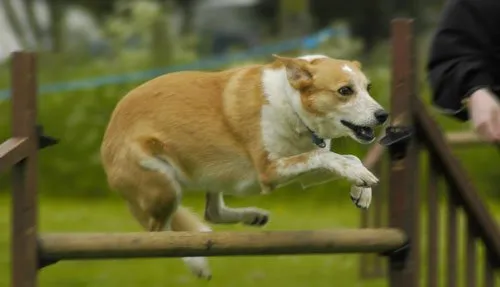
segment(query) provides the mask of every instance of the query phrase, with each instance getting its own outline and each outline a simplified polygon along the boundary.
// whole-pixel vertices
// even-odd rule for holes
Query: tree
[[[169,40],[167,18],[164,16],[169,14],[169,10],[172,9],[172,2],[163,0],[156,0],[157,3],[161,10],[160,17],[156,18],[152,26],[153,31],[152,32],[153,37],[152,46],[152,51],[156,61],[160,64],[168,63],[171,61],[172,51],[172,46]]]
[[[35,11],[35,1],[37,0],[24,0],[24,5],[25,5],[28,23],[28,25],[33,34],[35,42],[35,48],[39,48],[42,42],[42,30],[36,18]]]
[[[193,28],[194,12],[193,10],[195,3],[198,0],[175,0],[176,5],[177,5],[183,10],[184,16],[181,31],[182,34],[185,35],[191,34],[193,32]]]
[[[7,15],[7,20],[12,28],[14,33],[16,37],[23,47],[27,47],[29,42],[28,41],[27,36],[25,32],[22,27],[22,24],[20,20],[14,10],[13,3],[11,0],[2,0],[3,8],[4,6],[6,17]]]
[[[64,24],[64,13],[66,4],[64,0],[48,0],[49,9],[50,13],[50,33],[52,41],[52,52],[59,52],[63,51],[63,45],[64,41],[63,37],[64,33],[63,34]]]
[[[280,31],[283,36],[296,36],[303,35],[310,32],[311,27],[310,6],[309,0],[280,0]]]

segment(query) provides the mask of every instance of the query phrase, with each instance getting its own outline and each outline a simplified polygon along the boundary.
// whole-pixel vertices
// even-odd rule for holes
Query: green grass
[[[94,261],[68,261],[58,263],[43,270],[39,279],[41,287],[86,286],[124,287],[131,286],[262,286],[344,286],[375,287],[388,286],[384,279],[362,280],[358,277],[359,265],[359,256],[350,254],[340,255],[228,257],[209,258],[214,278],[209,282],[201,281],[192,276],[180,259],[141,259]],[[295,196],[283,196],[279,194],[246,198],[228,198],[228,203],[232,206],[242,206],[255,205],[270,210],[272,214],[271,222],[263,229],[268,230],[291,230],[333,228],[358,228],[360,211],[351,204],[346,190],[332,192],[345,192],[345,200],[331,200],[326,193],[312,189],[308,191],[291,191]],[[41,197],[40,202],[40,232],[116,232],[139,231],[138,227],[131,217],[120,199],[87,200],[75,199],[50,199]],[[9,286],[8,232],[1,232],[0,237],[0,286]],[[4,196],[0,198],[0,230],[9,230],[9,199]],[[189,197],[184,200],[187,206],[192,206],[199,214],[202,210],[203,201]],[[445,272],[444,255],[446,243],[445,237],[441,235],[441,252],[440,273]],[[253,229],[248,227],[230,225],[214,226],[214,230],[234,230]],[[489,202],[490,209],[495,212],[495,218],[500,218],[500,203]],[[441,216],[441,229],[445,232],[446,228],[443,205]],[[460,272],[465,271],[461,253],[459,267]],[[422,248],[422,260],[426,260],[426,249]],[[463,233],[459,232],[459,242],[464,242]],[[425,211],[421,219],[425,231]],[[423,263],[422,276],[427,272]],[[302,192],[307,193],[303,198],[298,194]]]
[[[200,281],[192,276],[180,259],[146,259],[94,261],[70,261],[58,263],[43,270],[40,274],[40,286],[60,287],[121,286],[242,286],[333,286],[386,286],[382,280],[361,281],[358,277],[358,255],[342,255],[246,257],[209,258],[214,278],[209,282]],[[343,202],[328,201],[326,197],[314,191],[307,191],[306,199],[288,199],[284,202],[280,200],[281,195],[227,199],[232,206],[256,205],[268,209],[272,212],[271,222],[263,229],[270,230],[335,228],[358,227],[360,210],[351,205],[348,196],[348,190],[334,192],[345,192],[345,198]],[[108,232],[139,231],[138,227],[131,217],[120,199],[95,200],[55,199],[40,198],[40,231],[45,232],[81,232],[99,231]],[[0,286],[9,286],[8,232],[1,232],[0,237]],[[8,197],[0,197],[0,230],[9,230],[9,217],[7,213],[9,202]],[[201,213],[203,202],[189,198],[184,201]],[[240,226],[214,226],[215,230],[240,230],[253,228]]]

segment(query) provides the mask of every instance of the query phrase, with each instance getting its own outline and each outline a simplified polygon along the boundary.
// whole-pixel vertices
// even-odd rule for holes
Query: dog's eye
[[[349,96],[353,94],[354,92],[352,88],[348,86],[343,86],[345,87],[342,87],[338,90],[339,94],[340,94],[344,96]]]

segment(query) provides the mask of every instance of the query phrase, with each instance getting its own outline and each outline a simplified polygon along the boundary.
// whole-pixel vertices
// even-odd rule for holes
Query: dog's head
[[[318,136],[322,138],[334,138],[349,136],[361,143],[371,143],[375,138],[373,128],[384,123],[388,119],[388,114],[370,95],[370,82],[361,70],[361,64],[356,61],[351,61],[334,59],[323,56],[307,56],[296,58],[290,58],[273,55],[276,59],[286,69],[286,77],[290,85],[286,92],[293,107],[307,126]]]

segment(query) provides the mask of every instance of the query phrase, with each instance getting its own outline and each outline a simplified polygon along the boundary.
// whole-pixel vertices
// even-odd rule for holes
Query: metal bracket
[[[392,160],[398,160],[403,159],[406,155],[407,148],[410,142],[413,133],[412,128],[408,127],[400,126],[390,126],[386,128],[386,135],[378,142],[382,145],[388,147],[390,156]]]
[[[38,269],[42,269],[43,268],[54,264],[60,261],[61,260],[55,259],[39,258],[38,263]]]
[[[59,143],[59,139],[54,138],[50,136],[44,135],[43,128],[43,126],[41,125],[37,125],[36,127],[36,131],[38,138],[39,145],[39,149],[41,149],[52,146],[58,143]]]
[[[401,270],[405,268],[406,264],[410,251],[410,245],[409,241],[406,243],[401,247],[397,249],[385,252],[380,254],[380,255],[389,257],[390,261],[391,267]]]

